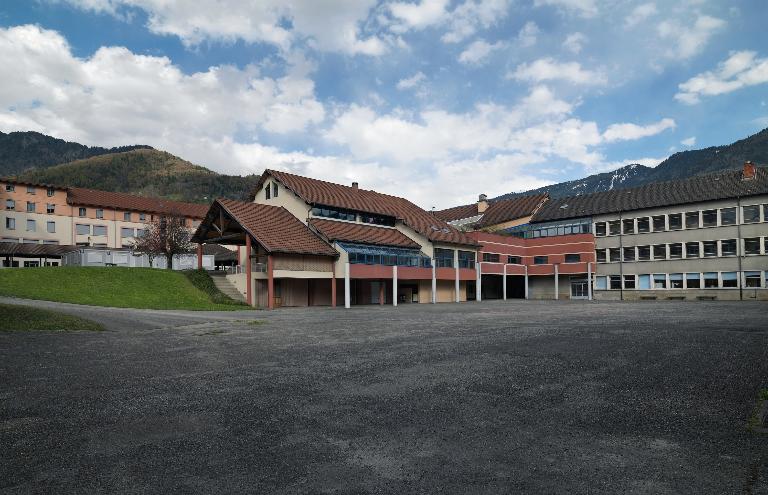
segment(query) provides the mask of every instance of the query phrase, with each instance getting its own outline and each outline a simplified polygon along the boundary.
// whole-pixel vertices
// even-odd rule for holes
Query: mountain
[[[114,152],[44,168],[29,170],[19,175],[18,179],[34,182],[90,188],[147,196],[162,197],[179,201],[205,203],[216,197],[225,197],[233,199],[246,199],[260,176],[252,175],[243,177],[218,174],[204,167],[193,164],[169,153],[146,147],[122,152]]]
[[[523,194],[534,194],[547,192],[554,197],[572,196],[617,189],[635,187],[652,182],[672,180],[728,169],[740,169],[745,161],[750,160],[759,165],[768,164],[768,128],[729,145],[718,146],[675,153],[654,168],[636,164],[631,164],[611,172],[595,174],[582,179],[554,184],[522,193],[509,193],[493,199],[503,199]]]
[[[32,168],[46,168],[54,165],[79,159],[92,157],[106,154],[123,152],[138,149],[151,149],[151,147],[143,145],[126,146],[110,149],[98,147],[90,147],[77,143],[69,142],[33,131],[22,132],[0,133],[0,176],[6,176],[15,175]]]

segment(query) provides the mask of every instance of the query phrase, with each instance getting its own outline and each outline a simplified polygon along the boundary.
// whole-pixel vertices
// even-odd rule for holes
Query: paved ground
[[[0,334],[0,493],[79,493],[479,493],[768,493],[768,438],[745,430],[759,388],[768,388],[768,305],[757,303],[585,303],[516,301],[329,310],[285,310],[244,314],[134,311],[39,303],[105,322],[112,330],[100,333]],[[256,318],[266,321],[258,326],[241,322]]]

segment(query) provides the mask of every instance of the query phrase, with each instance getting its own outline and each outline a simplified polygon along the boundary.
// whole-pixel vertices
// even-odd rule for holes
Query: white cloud
[[[625,26],[630,28],[635,26],[652,16],[658,13],[655,3],[646,3],[635,7],[629,15],[625,19]]]
[[[694,136],[687,138],[680,141],[680,142],[683,146],[690,147],[694,146],[696,142],[696,138],[697,137]]]
[[[420,29],[437,24],[443,21],[447,13],[448,0],[422,0],[418,3],[404,2],[395,2],[388,5],[389,10],[394,17],[399,20],[403,24],[393,27],[395,31],[403,32],[409,29]]]
[[[520,46],[525,47],[529,47],[535,45],[537,41],[537,37],[540,31],[540,30],[536,23],[532,21],[528,21],[521,29],[518,34],[517,38]]]
[[[705,15],[698,15],[692,26],[685,26],[674,20],[666,20],[660,23],[657,27],[657,31],[660,37],[672,43],[672,45],[667,52],[667,56],[675,59],[682,60],[690,58],[700,52],[715,33],[723,28],[726,23],[720,19]]]
[[[583,34],[579,32],[575,32],[567,36],[562,45],[565,49],[575,54],[579,54],[583,48],[584,43],[587,41],[587,37]]]
[[[640,126],[632,123],[614,124],[609,126],[603,134],[603,139],[607,142],[611,142],[629,140],[633,140],[658,134],[665,130],[675,128],[676,124],[674,120],[670,118],[665,118],[656,123],[645,126]]]
[[[530,64],[526,63],[517,66],[514,72],[508,73],[507,78],[533,82],[538,82],[556,80],[561,80],[580,85],[602,85],[607,83],[606,78],[601,72],[583,69],[578,62],[560,63],[551,58],[545,58],[537,60]]]
[[[598,13],[598,9],[595,0],[535,0],[534,5],[538,7],[541,6],[554,6],[569,12],[574,12],[582,17],[587,18],[595,17]]]
[[[396,85],[397,89],[402,90],[412,89],[417,86],[426,79],[426,76],[420,71],[408,78],[401,79]]]
[[[506,44],[501,41],[491,44],[481,39],[482,40],[477,40],[470,44],[458,57],[459,62],[469,65],[480,65],[486,62],[492,52],[503,48]]]
[[[446,33],[442,36],[441,41],[448,43],[455,43],[460,42],[473,35],[480,29],[486,29],[494,25],[508,16],[511,0],[466,0],[453,10],[447,20],[448,28]]]
[[[745,87],[768,83],[768,58],[757,58],[756,52],[750,51],[731,52],[729,58],[719,64],[716,70],[702,73],[679,85],[679,91],[674,97],[685,104],[697,104],[702,96],[714,96],[729,93]]]

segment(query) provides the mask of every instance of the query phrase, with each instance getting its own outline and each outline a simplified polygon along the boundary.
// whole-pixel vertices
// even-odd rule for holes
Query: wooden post
[[[203,267],[203,248],[202,243],[198,243],[197,246],[197,267],[200,271]]]
[[[252,266],[250,258],[251,250],[251,239],[250,235],[246,234],[246,296],[246,300],[249,305],[253,305],[252,288]]]
[[[380,280],[379,283],[379,295],[380,305],[384,305],[385,303],[385,280]]]
[[[273,273],[274,269],[274,264],[273,255],[269,253],[267,261],[268,267],[267,265],[268,285],[267,289],[268,295],[268,309],[274,309],[274,277]]]

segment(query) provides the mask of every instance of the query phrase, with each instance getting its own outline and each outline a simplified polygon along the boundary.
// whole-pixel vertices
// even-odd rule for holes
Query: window
[[[379,225],[390,226],[395,226],[395,221],[394,217],[389,217],[387,216],[364,213],[361,216],[361,222],[366,223]]]
[[[274,198],[277,198],[278,196],[278,184],[275,182],[272,183],[273,194],[272,194]]]
[[[122,227],[120,232],[122,238],[130,237],[134,237],[134,230],[135,229],[131,228]]]
[[[700,249],[699,242],[685,242],[686,250],[686,258],[698,258],[700,255]]]
[[[539,265],[548,264],[548,256],[534,256],[534,265]]]
[[[704,288],[719,288],[718,276],[717,272],[705,272],[704,275]]]
[[[6,202],[6,210],[10,210],[11,211],[15,210],[15,201],[11,199],[7,199]]]
[[[760,221],[760,205],[752,205],[743,207],[743,223],[756,223]]]
[[[638,276],[638,288],[641,289],[646,290],[651,288],[650,275],[648,274],[642,274]]]
[[[738,287],[738,281],[737,272],[724,272],[721,274],[722,282],[722,288],[734,288]]]
[[[441,268],[439,267],[452,268],[454,265],[454,251],[449,249],[435,248],[434,253],[436,267]]]
[[[457,254],[459,264],[459,268],[465,268],[474,269],[475,265],[475,253],[472,251],[463,251],[459,250]]]
[[[79,235],[90,235],[90,225],[84,224],[76,224],[76,234]]]
[[[703,227],[712,227],[717,226],[717,210],[713,209],[707,210],[702,211],[702,221]]]
[[[595,236],[597,237],[601,237],[606,235],[606,226],[605,222],[599,222],[595,223]]]
[[[313,216],[323,217],[351,221],[356,221],[356,213],[349,210],[335,208],[325,207],[313,207],[311,211]]]
[[[265,198],[266,200],[270,200],[271,198],[271,189],[270,184],[267,184],[265,188]]]
[[[637,229],[638,233],[646,233],[650,232],[650,224],[649,217],[642,217],[637,219]]]
[[[596,276],[595,279],[595,289],[598,290],[606,290],[607,288],[607,278],[604,276]]]
[[[507,256],[507,263],[510,264],[515,264],[519,265],[522,264],[520,256]]]
[[[683,252],[683,247],[681,243],[674,243],[669,245],[669,255],[670,259],[678,259],[682,258]]]
[[[654,260],[662,260],[667,258],[666,245],[664,244],[653,245],[653,256]]]
[[[668,215],[669,227],[670,230],[679,230],[683,228],[683,222],[681,213],[672,214]]]
[[[703,253],[704,257],[718,257],[717,241],[702,241],[703,249]]]
[[[624,219],[622,223],[623,225],[623,233],[626,234],[634,234],[635,232],[634,219]]]
[[[658,216],[653,216],[652,219],[653,231],[656,232],[664,231],[665,229],[665,216],[663,215],[656,215]]]
[[[34,220],[29,220],[29,218],[26,222],[26,230],[30,232],[35,232],[36,230],[36,221]]]
[[[36,211],[36,203],[32,202],[27,202],[26,205],[26,211],[32,213]]]
[[[627,262],[631,262],[635,261],[635,248],[633,247],[624,247],[623,250],[623,261]]]
[[[47,224],[47,232],[50,233],[55,233],[56,231],[55,225],[55,221],[48,221]]]
[[[145,235],[146,229],[136,229],[136,237],[142,237]]]
[[[761,287],[761,272],[757,271],[749,271],[744,273],[744,286],[748,288],[757,288]]]
[[[651,258],[651,250],[650,246],[645,245],[647,246],[638,246],[637,249],[637,257],[638,261],[649,261]]]
[[[634,275],[624,275],[624,288],[627,289],[635,289],[636,287],[636,276]]]
[[[131,213],[129,212],[124,212],[123,216],[124,220],[124,221],[129,222],[131,221]]]
[[[612,262],[619,262],[620,260],[620,249],[618,248],[610,248],[608,249],[608,253],[609,261]]]
[[[103,219],[104,215],[104,210],[102,209],[96,209],[96,218],[99,219]]]
[[[692,288],[697,288],[695,289],[701,288],[701,278],[699,273],[688,273],[685,275],[686,279],[687,288],[691,289]]]
[[[54,196],[55,192],[55,190],[56,189],[48,187],[50,188],[47,188],[47,196],[50,197]]]
[[[744,238],[744,244],[745,254],[760,254],[760,237],[756,238]]]
[[[608,224],[608,230],[610,235],[616,235],[620,234],[620,230],[621,226],[620,221],[616,220],[614,221],[609,221]]]
[[[39,267],[40,265],[39,261],[24,261],[24,267],[26,268]]]
[[[27,186],[27,193],[32,195],[36,194],[36,191],[34,186]]]
[[[139,213],[139,218],[140,222],[142,222],[146,221],[146,214],[144,213]]]
[[[6,192],[11,192],[15,191],[15,185],[13,184],[6,184],[5,188]]]
[[[669,276],[669,285],[671,289],[683,289],[683,273],[671,273]]]
[[[15,230],[15,219],[13,218],[6,218],[6,222],[5,223],[6,229],[11,230]]]
[[[621,277],[620,275],[613,275],[609,276],[609,288],[612,290],[621,290],[622,286]]]
[[[106,236],[107,234],[107,227],[102,225],[94,225],[93,228],[93,235],[96,236]]]
[[[483,258],[483,262],[492,262],[496,263],[499,262],[500,256],[499,258],[499,254],[493,253],[483,253],[482,260]]]
[[[580,256],[579,254],[565,254],[565,263],[578,263],[581,261]]]
[[[736,239],[721,240],[721,256],[735,256],[737,253],[737,246]]]
[[[653,277],[653,284],[654,289],[666,289],[666,274],[654,274]]]
[[[85,217],[87,213],[87,212],[86,208],[82,207],[81,206],[78,210],[78,216],[81,217]]]
[[[698,211],[694,212],[685,212],[685,229],[694,229],[699,228],[699,222],[700,224],[699,216],[699,212]]]
[[[56,213],[56,205],[49,203],[45,205],[45,212],[49,214],[50,215],[54,215],[52,214]]]
[[[596,255],[596,262],[601,263],[605,263],[606,261],[606,250],[602,249],[598,249],[595,251]]]
[[[720,210],[720,225],[732,225],[736,224],[736,210],[735,206],[730,208],[724,208]]]

